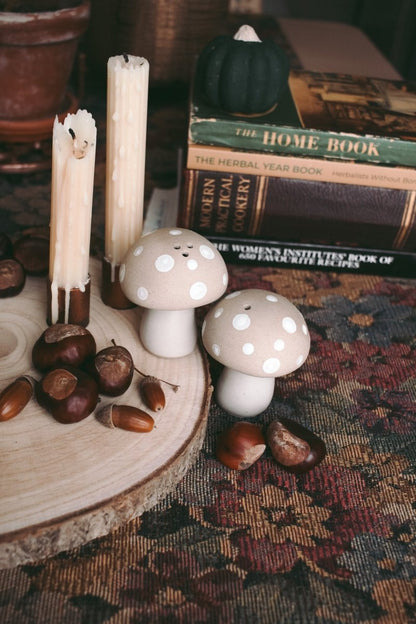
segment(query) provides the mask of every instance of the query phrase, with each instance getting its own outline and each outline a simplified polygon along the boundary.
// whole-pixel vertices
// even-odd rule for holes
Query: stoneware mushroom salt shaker
[[[211,303],[223,296],[228,282],[228,273],[224,260],[213,244],[204,237],[190,230],[179,228],[161,228],[141,237],[128,251],[120,268],[120,282],[121,288],[128,299],[144,308],[140,324],[139,333],[143,346],[150,352],[157,356],[171,358],[189,355],[195,347],[198,335],[195,317],[195,308]]]
[[[292,372],[302,365],[308,355],[310,347],[310,336],[303,315],[291,302],[281,295],[261,289],[249,289],[231,293],[218,302],[208,313],[203,321],[202,334],[203,344],[209,354],[224,366],[216,386],[216,399],[219,405],[232,416],[253,417],[265,410],[271,402],[274,392],[275,378]]]

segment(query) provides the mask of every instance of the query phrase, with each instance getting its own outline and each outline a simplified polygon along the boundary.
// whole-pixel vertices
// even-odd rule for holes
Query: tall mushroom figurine
[[[302,314],[289,300],[278,294],[263,289],[247,289],[228,294],[210,309],[204,320],[202,328],[202,341],[208,353],[216,360],[224,365],[216,386],[216,400],[223,409],[232,415],[242,417],[253,417],[265,410],[271,402],[274,392],[275,378],[290,373],[302,365],[308,355],[310,347],[310,335]]]
[[[139,333],[143,346],[150,352],[157,356],[171,358],[189,355],[195,347],[198,335],[195,317],[195,308],[211,303],[223,295],[228,283],[228,273],[224,260],[213,244],[204,237],[190,230],[179,228],[161,228],[143,236],[128,250],[120,269],[119,276],[121,289],[129,300],[144,308],[140,324]]]

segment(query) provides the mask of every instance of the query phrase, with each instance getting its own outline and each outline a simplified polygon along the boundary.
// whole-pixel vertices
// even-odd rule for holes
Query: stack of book
[[[217,244],[228,261],[261,264],[279,264],[389,274],[416,275],[416,85],[408,82],[349,75],[296,70],[291,72],[287,92],[274,111],[260,117],[235,116],[210,106],[202,97],[196,76],[190,100],[187,153],[182,185],[179,224],[202,233]]]

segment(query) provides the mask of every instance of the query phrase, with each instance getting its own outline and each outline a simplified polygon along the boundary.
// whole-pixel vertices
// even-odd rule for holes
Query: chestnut
[[[25,284],[26,279],[26,275],[23,267],[19,261],[13,258],[7,258],[0,260],[0,298],[12,297],[18,295],[22,290]]]
[[[0,260],[7,258],[9,258],[13,256],[13,245],[8,235],[3,232],[0,232]]]
[[[266,438],[272,454],[275,460],[290,472],[297,473],[303,473],[308,471],[321,462],[326,454],[326,450],[325,443],[318,436],[308,429],[300,424],[290,419],[282,418],[270,423],[267,429]]]
[[[49,371],[35,386],[35,393],[38,403],[44,408],[59,422],[65,424],[79,422],[85,418],[94,411],[98,401],[98,387],[94,379],[83,371],[73,368],[57,368]]]
[[[111,396],[118,396],[124,393],[129,387],[131,383],[134,371],[134,365],[132,357],[129,351],[122,346],[114,345],[100,350],[93,358],[88,360],[83,368],[95,379],[98,385],[100,393]]]
[[[95,355],[96,351],[96,345],[95,340],[89,330],[79,325],[71,324],[58,323],[48,327],[37,340],[34,345],[32,351],[32,360],[35,367],[42,372],[63,365],[67,365],[75,367],[79,367],[90,357]]]
[[[238,421],[218,435],[217,439],[216,450],[216,456],[219,461],[229,468],[237,470],[243,470],[248,468],[259,459],[265,450],[266,446],[264,437],[260,426],[256,424],[244,421]]]
[[[26,234],[17,240],[13,246],[13,255],[22,265],[27,275],[36,276],[42,276],[47,274],[49,266],[49,239],[43,236],[30,234]]]

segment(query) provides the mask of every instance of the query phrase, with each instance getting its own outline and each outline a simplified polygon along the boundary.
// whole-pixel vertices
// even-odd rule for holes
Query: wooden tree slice
[[[12,420],[0,424],[0,567],[4,568],[35,561],[82,544],[102,535],[149,509],[170,492],[194,461],[203,443],[212,389],[205,354],[197,348],[190,356],[174,359],[157,358],[145,351],[137,336],[139,309],[118,311],[103,305],[100,294],[101,270],[99,263],[91,260],[91,308],[89,329],[96,339],[98,350],[110,345],[112,340],[129,349],[138,368],[144,372],[181,385],[176,393],[165,384],[166,406],[162,412],[152,414],[156,425],[150,433],[140,434],[104,427],[93,414],[77,424],[59,424],[32,399],[22,412]],[[33,343],[46,327],[46,279],[28,278],[24,290],[17,297],[0,300],[0,390],[21,375],[28,373],[39,380],[40,374],[32,367],[31,354]],[[132,385],[124,395],[113,399],[102,397],[100,408],[110,401],[145,408],[138,394],[139,375],[135,375]]]

